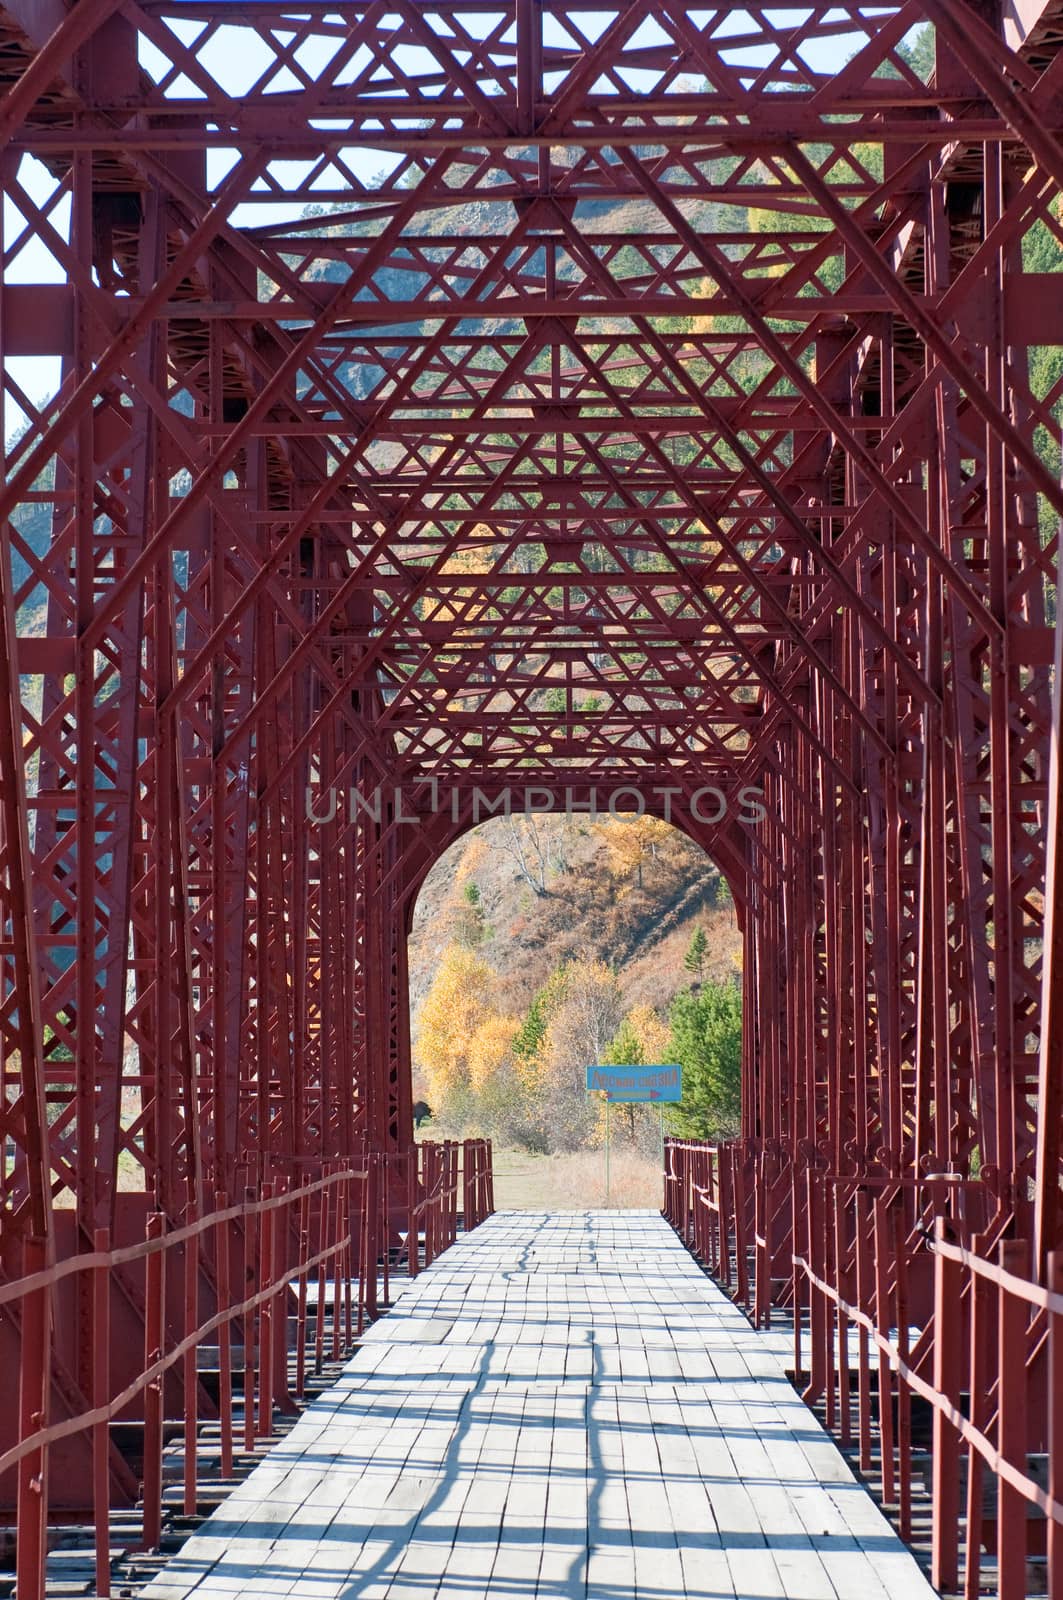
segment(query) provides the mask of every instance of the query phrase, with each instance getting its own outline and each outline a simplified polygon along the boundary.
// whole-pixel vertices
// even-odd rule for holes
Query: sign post
[[[607,1097],[606,1106],[605,1166],[605,1205],[608,1209],[610,1198],[610,1166],[611,1144],[611,1102]]]
[[[586,1088],[588,1093],[604,1094],[606,1107],[605,1154],[605,1205],[609,1206],[611,1167],[611,1108],[613,1103],[656,1103],[658,1107],[661,1159],[663,1165],[663,1104],[680,1102],[682,1095],[682,1065],[674,1064],[599,1064],[586,1066]]]

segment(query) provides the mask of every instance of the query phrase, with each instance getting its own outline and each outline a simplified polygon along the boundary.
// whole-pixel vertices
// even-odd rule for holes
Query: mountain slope
[[[691,982],[682,960],[695,927],[703,925],[709,938],[705,976],[722,979],[740,972],[741,942],[727,887],[704,853],[676,829],[659,828],[639,863],[630,864],[633,821],[592,824],[586,818],[536,817],[531,824],[497,818],[474,829],[447,852],[429,874],[418,898],[410,944],[410,982],[414,1025],[445,948],[468,931],[467,885],[474,883],[483,915],[479,951],[500,976],[508,1010],[520,1014],[549,975],[561,964],[586,955],[603,960],[616,968],[627,1007],[645,1003],[664,1013],[675,993]],[[517,859],[522,850],[537,883],[539,855],[544,859],[545,892],[538,893]],[[533,830],[529,838],[519,834],[527,825]]]

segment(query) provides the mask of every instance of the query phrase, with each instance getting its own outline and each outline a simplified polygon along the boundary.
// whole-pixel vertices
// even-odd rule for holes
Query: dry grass
[[[605,1188],[604,1154],[602,1150],[543,1156],[520,1150],[494,1150],[494,1181],[496,1210],[562,1211],[605,1208]],[[611,1162],[609,1209],[660,1208],[662,1201],[662,1177],[659,1162],[622,1148],[613,1150]]]

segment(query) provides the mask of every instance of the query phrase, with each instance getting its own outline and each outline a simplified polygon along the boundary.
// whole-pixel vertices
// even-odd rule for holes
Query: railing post
[[[799,1250],[798,1221],[802,1214],[800,1205],[801,1191],[797,1162],[791,1167],[791,1211],[792,1221],[791,1244],[793,1322],[793,1368],[796,1382],[800,1383],[802,1379],[802,1304],[807,1283],[807,1279],[798,1263]],[[807,1215],[805,1215],[806,1233],[807,1238]]]
[[[197,1498],[198,1385],[197,1348],[194,1343],[182,1357],[184,1400],[184,1416],[183,1509],[185,1516],[193,1516],[196,1510]],[[183,1256],[184,1320],[184,1336],[186,1340],[198,1328],[198,1281],[199,1261],[198,1236],[193,1234],[185,1240]],[[195,1202],[190,1202],[184,1210],[184,1224],[189,1227],[195,1224],[198,1214]]]
[[[343,1304],[344,1253],[342,1242],[344,1235],[344,1185],[338,1180],[331,1186],[335,1193],[335,1205],[330,1209],[333,1221],[331,1242],[332,1252],[330,1258],[333,1290],[332,1299],[332,1331],[331,1352],[333,1361],[339,1360],[341,1345],[341,1315]]]
[[[377,1217],[379,1201],[379,1173],[378,1160],[375,1153],[369,1153],[367,1157],[366,1204],[366,1219],[365,1236],[367,1244],[363,1266],[365,1281],[365,1297],[366,1313],[370,1320],[375,1320],[379,1313],[377,1282],[377,1267],[378,1233]]]
[[[691,1228],[692,1206],[691,1197],[693,1192],[694,1174],[693,1152],[685,1142],[677,1151],[678,1170],[679,1180],[676,1192],[677,1215],[676,1224],[683,1242],[689,1249],[692,1244]]]
[[[677,1193],[677,1224],[682,1241],[687,1248],[692,1249],[705,1266],[709,1265],[704,1218],[708,1216],[704,1203],[698,1206],[695,1197],[695,1185],[703,1176],[708,1154],[702,1150],[696,1153],[685,1146],[678,1153],[680,1177],[680,1183]]]
[[[970,1287],[970,1332],[968,1365],[971,1420],[974,1426],[984,1433],[988,1420],[988,1344],[991,1316],[990,1285],[981,1274],[974,1273]],[[966,1504],[966,1562],[964,1578],[964,1600],[980,1600],[981,1544],[983,1513],[983,1458],[973,1445],[969,1445]],[[971,1251],[981,1255],[987,1246],[986,1236],[979,1234],[972,1238]]]
[[[47,1445],[40,1445],[19,1461],[17,1471],[17,1594],[20,1600],[43,1600],[47,1549]],[[45,1286],[29,1290],[22,1296],[19,1401],[19,1440],[24,1440],[48,1424],[50,1384],[50,1345],[49,1288]],[[44,1271],[48,1263],[45,1240],[27,1236],[23,1248],[23,1274],[27,1276]]]
[[[721,1247],[720,1210],[722,1199],[723,1169],[719,1149],[707,1148],[702,1151],[702,1184],[695,1176],[691,1186],[691,1204],[693,1208],[695,1235],[699,1208],[703,1217],[704,1260],[713,1276],[721,1277],[723,1270]],[[698,1165],[694,1151],[693,1171],[697,1175]]]
[[[144,1549],[157,1549],[161,1534],[162,1459],[165,1373],[161,1373],[145,1387],[144,1398],[143,1529],[142,1536]],[[146,1371],[160,1359],[163,1353],[165,1318],[165,1252],[161,1248],[150,1251],[145,1260],[145,1328],[144,1361]],[[163,1240],[165,1220],[162,1214],[155,1212],[148,1215],[146,1233],[148,1241],[152,1243]]]
[[[673,1158],[676,1163],[677,1182],[675,1188],[675,1216],[673,1224],[677,1229],[683,1242],[689,1247],[690,1242],[688,1229],[689,1195],[690,1175],[686,1149],[682,1146],[673,1146]]]
[[[382,1212],[381,1221],[380,1252],[382,1263],[383,1291],[383,1305],[385,1309],[390,1308],[390,1208],[392,1188],[391,1172],[392,1168],[390,1155],[381,1155],[381,1208]]]
[[[367,1311],[367,1281],[366,1264],[369,1254],[369,1157],[365,1155],[361,1174],[356,1181],[359,1200],[356,1232],[353,1218],[351,1224],[351,1238],[357,1240],[355,1267],[357,1276],[357,1333],[360,1338],[365,1326]]]
[[[408,1219],[407,1240],[408,1276],[412,1279],[419,1274],[419,1222],[417,1212],[417,1147],[416,1143],[407,1154],[407,1215]]]
[[[735,1173],[729,1151],[718,1154],[717,1171],[717,1201],[718,1275],[725,1286],[730,1289],[732,1282],[731,1257],[731,1245],[729,1215],[733,1209],[737,1218],[737,1208],[734,1191]],[[738,1252],[736,1239],[735,1262],[736,1273],[738,1268]]]
[[[858,1398],[859,1462],[862,1471],[869,1472],[871,1467],[871,1383],[868,1329],[861,1323],[858,1330],[859,1347]],[[855,1224],[856,1303],[862,1313],[869,1315],[872,1305],[869,1266],[868,1228],[869,1220],[866,1190],[859,1185],[854,1198]]]
[[[310,1256],[310,1195],[304,1189],[299,1198],[298,1243],[298,1261],[299,1265],[296,1342],[296,1394],[301,1400],[305,1393],[306,1358],[307,1296],[307,1262]]]
[[[934,1407],[932,1427],[933,1517],[932,1544],[932,1583],[936,1589],[954,1591],[958,1580],[959,1459],[959,1435],[938,1406]],[[960,1390],[960,1371],[963,1359],[962,1344],[961,1280],[959,1265],[945,1256],[941,1248],[946,1242],[946,1220],[939,1215],[935,1222],[934,1298],[934,1388],[958,1409]]]
[[[292,1216],[291,1181],[286,1178],[276,1187],[275,1192],[287,1196],[285,1203],[274,1211],[271,1274],[277,1292],[271,1297],[272,1315],[273,1349],[272,1369],[274,1402],[283,1413],[291,1414],[294,1409],[289,1383],[288,1362],[289,1347],[288,1330],[289,1286],[286,1279],[290,1256]]]
[[[840,1302],[837,1307],[837,1365],[838,1403],[840,1415],[840,1436],[843,1447],[851,1443],[851,1382],[849,1352],[849,1319]],[[846,1222],[846,1210],[842,1183],[836,1180],[834,1194],[835,1283],[840,1301],[852,1302],[848,1264],[848,1242]]]
[[[227,1315],[218,1327],[219,1371],[219,1410],[220,1456],[219,1468],[222,1479],[231,1478],[233,1470],[232,1384],[232,1328],[231,1317]],[[214,1230],[215,1252],[215,1276],[218,1311],[228,1312],[231,1305],[231,1268],[230,1253],[232,1233],[230,1221],[218,1220]],[[223,1214],[228,1208],[228,1196],[223,1190],[215,1195],[215,1210]]]
[[[344,1269],[344,1324],[346,1349],[350,1351],[354,1343],[353,1288],[359,1268],[358,1261],[360,1246],[360,1214],[356,1217],[354,1208],[356,1179],[348,1172],[343,1184],[343,1198],[345,1222]]]
[[[243,1313],[244,1357],[244,1448],[248,1453],[254,1449],[255,1438],[256,1312],[252,1306]],[[249,1187],[244,1189],[243,1248],[243,1300],[254,1296],[258,1286],[257,1245],[257,1216],[251,1209],[255,1201],[255,1191]]]
[[[444,1187],[445,1214],[446,1220],[444,1240],[444,1248],[449,1247],[456,1237],[458,1170],[458,1142],[447,1140],[444,1147],[445,1180]]]
[[[998,1288],[999,1379],[998,1384],[998,1450],[1003,1459],[1025,1474],[1027,1467],[1026,1364],[1027,1306],[1023,1299],[1010,1293],[1002,1283]],[[997,1536],[999,1600],[1022,1600],[1026,1593],[1026,1501],[1022,1494],[999,1475]],[[1005,1240],[999,1244],[998,1262],[1002,1271],[1025,1277],[1029,1269],[1030,1249],[1024,1240]]]
[[[422,1146],[422,1183],[424,1198],[423,1204],[424,1224],[424,1264],[427,1269],[433,1258],[433,1239],[432,1224],[433,1210],[434,1160],[435,1145],[430,1143]]]
[[[450,1187],[451,1202],[450,1215],[450,1228],[448,1244],[452,1244],[456,1240],[457,1234],[458,1200],[458,1190],[460,1178],[460,1146],[455,1142],[452,1153],[451,1162]]]
[[[92,1461],[96,1586],[98,1600],[106,1600],[110,1593],[110,1551],[109,1504],[110,1497],[109,1422],[106,1416],[92,1426]],[[95,1267],[92,1276],[92,1404],[94,1411],[107,1407],[110,1399],[110,1270],[108,1262]],[[97,1229],[94,1234],[94,1254],[106,1257],[111,1249],[109,1229]]]
[[[750,1294],[748,1276],[747,1216],[745,1178],[741,1156],[733,1144],[731,1148],[731,1183],[736,1279],[736,1292],[744,1308],[748,1311],[750,1304]]]
[[[1048,1440],[1049,1462],[1048,1494],[1057,1505],[1063,1504],[1063,1312],[1049,1311],[1047,1391],[1049,1408]],[[1050,1515],[1047,1530],[1048,1600],[1063,1600],[1063,1522]],[[1063,1296],[1063,1250],[1049,1253],[1047,1260],[1046,1283],[1051,1294]]]
[[[809,1320],[809,1381],[802,1396],[810,1404],[823,1395],[826,1387],[825,1330],[825,1298],[810,1276],[808,1280]],[[807,1219],[807,1245],[806,1258],[810,1273],[822,1278],[822,1224],[818,1175],[811,1167],[806,1170]]]
[[[888,1505],[895,1504],[895,1475],[892,1372],[888,1354],[879,1346],[878,1353],[878,1375],[880,1458],[883,1501]],[[892,1322],[889,1282],[888,1217],[886,1195],[882,1193],[875,1197],[873,1209],[873,1229],[875,1276],[875,1323],[878,1334],[887,1340]]]
[[[911,1536],[911,1393],[908,1381],[900,1369],[901,1364],[907,1365],[909,1357],[909,1317],[907,1255],[908,1214],[902,1190],[892,1214],[892,1236],[895,1267],[898,1369],[897,1384],[897,1423],[899,1530],[902,1539],[909,1543]]]
[[[834,1433],[837,1425],[836,1344],[839,1322],[837,1305],[825,1289],[820,1296],[822,1307],[823,1365],[825,1424],[828,1432]],[[821,1208],[822,1236],[821,1242],[822,1254],[819,1276],[825,1284],[839,1288],[838,1254],[836,1232],[836,1219],[831,1194],[832,1182],[825,1174],[822,1179]]]
[[[319,1375],[322,1371],[324,1362],[324,1326],[327,1301],[327,1260],[320,1259],[317,1270],[317,1291],[315,1311],[315,1374]],[[327,1248],[329,1199],[330,1191],[326,1184],[317,1191],[318,1199],[317,1253],[320,1257]]]
[[[272,1432],[273,1384],[272,1294],[268,1293],[272,1284],[272,1255],[274,1220],[274,1210],[267,1208],[261,1212],[259,1235],[259,1267],[258,1282],[259,1292],[266,1294],[259,1307],[259,1339],[258,1434],[265,1439]],[[274,1196],[273,1184],[263,1184],[260,1190],[261,1199],[266,1202]]]
[[[357,1336],[361,1339],[367,1313],[365,1301],[365,1267],[370,1249],[368,1230],[368,1206],[370,1202],[370,1163],[367,1155],[363,1155],[359,1174],[352,1185],[351,1194],[359,1196],[359,1211],[356,1225],[353,1215],[351,1219],[351,1238],[355,1241],[354,1262],[355,1282],[357,1282]]]
[[[756,1159],[756,1173],[753,1202],[754,1210],[754,1271],[753,1316],[754,1326],[758,1328],[767,1327],[770,1317],[771,1292],[770,1275],[770,1255],[768,1247],[770,1206],[770,1194],[767,1179],[767,1157],[762,1151]]]

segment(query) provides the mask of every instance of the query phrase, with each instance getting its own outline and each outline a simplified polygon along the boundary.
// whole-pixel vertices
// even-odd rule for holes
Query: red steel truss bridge
[[[316,1359],[306,1285],[356,1279],[362,1315],[403,1211],[432,1252],[490,1209],[489,1151],[412,1146],[406,939],[415,893],[432,863],[476,819],[511,806],[647,809],[687,830],[729,878],[745,939],[744,1129],[733,1145],[670,1147],[667,1215],[757,1319],[794,1318],[796,1371],[909,1526],[916,1435],[932,1459],[935,1583],[977,1597],[981,1562],[1002,1596],[1063,1592],[1063,922],[1056,613],[1063,369],[1063,19],[1056,0],[780,0],[769,9],[687,0],[291,0],[5,0],[0,9],[5,450],[0,559],[0,1499],[18,1519],[19,1597],[40,1595],[46,1522],[143,1502],[144,1541],[158,1538],[161,1444],[177,1418],[194,1468],[197,1419],[223,1414],[243,1371],[250,1443],[288,1396],[288,1302]],[[196,1364],[208,1344],[220,1376],[209,1393]]]

